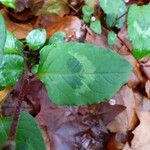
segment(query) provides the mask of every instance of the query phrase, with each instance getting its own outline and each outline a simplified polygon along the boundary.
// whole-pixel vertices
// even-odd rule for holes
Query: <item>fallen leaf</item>
[[[150,122],[150,112],[147,112],[143,111],[141,112],[137,112],[137,115],[140,121],[140,123],[138,127],[133,131],[134,137],[132,141],[131,142],[131,148],[134,150],[146,150],[150,149],[150,124],[149,126]]]
[[[1,9],[3,10],[0,10],[0,14],[1,13],[3,14],[5,18],[5,22],[8,30],[14,33],[17,39],[24,39],[31,30],[32,32],[33,27],[31,23],[25,23],[27,24],[23,23],[16,23],[10,20],[10,18],[9,18],[7,13],[5,9]]]
[[[148,98],[150,99],[150,80],[148,80],[145,85],[145,90]]]

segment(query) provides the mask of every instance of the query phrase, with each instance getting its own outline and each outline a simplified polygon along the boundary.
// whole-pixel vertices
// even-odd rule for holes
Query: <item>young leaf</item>
[[[0,89],[2,89],[6,87],[6,86],[10,86],[15,84],[20,76],[23,72],[24,65],[24,61],[22,56],[14,55],[0,55]]]
[[[94,13],[94,9],[91,7],[87,5],[85,5],[82,7],[83,19],[85,23],[90,23],[91,15]]]
[[[13,54],[22,55],[22,50],[21,52],[23,45],[19,40],[17,40],[12,32],[7,31],[7,36],[4,48],[4,54]]]
[[[98,20],[94,20],[96,21],[91,21],[90,27],[95,33],[100,34],[101,34],[102,31],[101,26],[101,22]]]
[[[9,7],[15,9],[15,6],[16,0],[0,0],[1,3],[7,7]]]
[[[16,138],[15,143],[16,141],[16,149],[19,150],[29,150],[34,149],[39,150],[43,150],[47,149],[45,147],[44,141],[41,134],[40,130],[35,120],[32,116],[25,112],[23,112],[20,114],[19,123],[17,129]],[[3,147],[7,140],[8,136],[8,132],[9,132],[12,120],[12,118],[8,117],[5,118],[1,117],[0,118],[0,138],[1,136],[0,143],[0,150]]]
[[[26,41],[28,45],[30,50],[33,51],[35,51],[42,47],[45,43],[46,41],[46,30],[44,29],[35,29],[31,31],[26,38]]]
[[[64,42],[64,41],[66,37],[66,33],[64,32],[57,32],[53,35],[52,36],[49,41],[49,44],[52,44],[58,42]]]
[[[4,19],[2,15],[0,13],[0,54],[3,54],[3,49],[5,44],[6,38],[6,29]]]
[[[127,8],[123,0],[112,0],[114,1],[110,0],[111,1],[107,0],[99,0],[99,3],[104,12],[105,12],[106,16],[106,21],[107,25],[111,26],[109,27],[116,26],[117,28],[121,28],[123,25],[125,21],[125,16],[124,16],[117,20],[117,21],[116,23],[116,19],[123,15],[127,10]]]
[[[133,48],[133,53],[135,57],[139,59],[143,57],[145,55],[150,54],[150,20],[149,16],[150,12],[150,5],[146,5],[142,6],[132,5],[129,10],[127,24],[128,22],[128,34],[129,38],[132,42]]]
[[[108,35],[108,44],[111,46],[113,46],[116,42],[117,37],[115,33],[112,31],[113,32],[109,32]]]
[[[106,49],[90,44],[86,44],[74,42],[70,42],[66,43],[56,43],[49,46],[45,46],[40,52],[40,62],[38,71],[37,75],[42,81],[45,84],[50,98],[54,103],[64,105],[77,105],[97,103],[105,100],[111,98],[128,79],[129,75],[131,71],[131,65],[127,61],[117,54],[110,50]]]

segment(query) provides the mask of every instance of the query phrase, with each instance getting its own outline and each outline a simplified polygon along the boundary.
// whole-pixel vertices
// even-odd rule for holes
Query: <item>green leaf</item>
[[[4,48],[4,54],[13,54],[22,55],[23,54],[22,51],[23,44],[18,40],[17,40],[12,32],[7,31],[7,36]]]
[[[38,70],[39,65],[37,63],[36,65],[32,66],[31,71],[34,75],[35,74],[39,71]]]
[[[100,34],[101,34],[102,31],[101,26],[101,22],[100,21],[96,19],[95,21],[91,21],[90,27],[95,33]]]
[[[33,51],[35,51],[39,49],[45,44],[46,40],[46,30],[44,29],[35,29],[31,31],[26,38],[26,41],[28,45],[30,50]]]
[[[15,9],[15,6],[16,0],[0,0],[1,3],[7,7],[9,7]]]
[[[66,37],[66,33],[64,32],[57,32],[53,35],[52,36],[49,41],[49,44],[51,44],[59,42],[64,42],[64,41]]]
[[[0,13],[0,54],[3,54],[3,49],[5,44],[6,38],[6,31],[5,22],[3,17]]]
[[[139,59],[146,55],[150,53],[150,16],[149,18],[150,10],[150,5],[146,5],[142,6],[132,5],[129,10],[127,24],[128,22],[128,35],[129,39],[132,43],[133,47],[133,53],[135,57]]]
[[[14,55],[0,55],[0,89],[2,89],[6,87],[7,86],[14,85],[16,83],[23,72],[24,65],[24,61],[22,56]]]
[[[129,75],[131,72],[131,65],[127,61],[117,54],[110,50],[106,49],[90,44],[86,44],[74,42],[56,43],[49,46],[45,46],[40,52],[40,62],[38,72],[37,74],[39,78],[46,86],[47,91],[50,98],[54,103],[62,105],[76,105],[91,104],[100,102],[110,98],[116,93],[123,84],[127,82]]]
[[[17,129],[16,138],[15,143],[16,141],[16,150],[43,150],[47,149],[45,147],[44,141],[42,137],[42,135],[38,126],[35,120],[32,116],[25,112],[20,113],[19,122]],[[0,138],[1,136],[0,143],[0,150],[3,147],[7,140],[8,136],[8,135],[12,121],[12,118],[10,117],[0,117]]]
[[[108,42],[109,46],[113,46],[116,42],[117,38],[116,34],[112,31],[113,32],[109,32],[108,35]]]
[[[91,16],[94,12],[94,8],[91,7],[87,5],[85,5],[82,7],[83,19],[85,23],[90,23]]]
[[[106,21],[107,25],[109,25],[111,27],[116,26],[117,28],[121,28],[124,24],[125,20],[125,16],[122,17],[116,21],[116,19],[123,15],[127,10],[127,8],[123,0],[99,0],[99,3],[104,12],[105,12],[106,16]]]

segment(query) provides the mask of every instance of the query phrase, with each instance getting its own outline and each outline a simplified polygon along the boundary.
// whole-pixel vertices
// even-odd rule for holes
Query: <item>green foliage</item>
[[[66,37],[66,33],[64,32],[57,32],[50,38],[49,43],[50,44],[61,42],[65,42],[64,41]]]
[[[132,5],[129,10],[127,24],[128,22],[128,32],[129,40],[131,40],[133,47],[133,53],[135,57],[139,59],[148,54],[150,54],[150,16],[149,18],[150,10],[150,5],[141,6],[133,5]]]
[[[4,50],[4,54],[13,54],[22,55],[22,50],[23,44],[18,40],[17,40],[12,32],[7,31],[7,36],[4,48],[3,52]]]
[[[0,54],[3,54],[3,49],[5,44],[6,38],[6,29],[4,19],[2,15],[0,13]]]
[[[30,50],[33,51],[37,51],[38,50],[45,44],[46,40],[46,30],[44,29],[35,29],[31,31],[26,38],[26,42],[28,45]]]
[[[16,0],[0,0],[1,3],[7,7],[9,7],[15,9],[15,6]]]
[[[20,77],[23,72],[24,68],[24,61],[22,56],[14,55],[0,55],[0,89],[2,89],[7,86],[13,85],[17,82],[19,77]]]
[[[87,5],[85,5],[82,7],[83,19],[85,23],[90,23],[91,17],[94,12],[94,9],[91,7]]]
[[[117,54],[106,49],[93,45],[74,42],[70,42],[66,43],[56,43],[49,46],[44,47],[40,52],[40,61],[38,73],[38,77],[42,80],[46,87],[50,98],[54,103],[64,105],[77,105],[97,103],[110,98],[118,91],[122,84],[124,84],[128,79],[129,75],[131,71],[131,67],[129,63]]]
[[[109,46],[113,46],[116,42],[117,38],[116,34],[112,31],[113,32],[109,32],[108,35],[108,42]]]
[[[90,27],[95,33],[100,34],[101,34],[102,31],[101,26],[101,22],[100,21],[96,19],[95,21],[91,21],[90,26]]]
[[[125,16],[123,17],[122,17],[116,21],[116,19],[123,15],[127,10],[127,8],[123,0],[99,0],[99,3],[104,12],[105,12],[106,16],[106,21],[107,25],[111,27],[116,26],[117,28],[121,28],[124,24],[125,20]]]
[[[16,141],[16,150],[43,150],[47,149],[45,147],[44,141],[42,137],[42,135],[38,126],[35,120],[32,116],[25,112],[23,112],[20,114],[19,123],[17,129],[16,138],[15,143]],[[0,117],[0,150],[3,147],[7,140],[10,127],[12,120],[12,118],[10,117],[4,117],[6,118]]]

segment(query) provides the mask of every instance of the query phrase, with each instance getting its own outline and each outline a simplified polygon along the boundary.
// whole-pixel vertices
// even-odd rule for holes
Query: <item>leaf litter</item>
[[[46,89],[42,83],[32,75],[28,75],[29,83],[26,93],[25,101],[22,103],[21,109],[28,112],[34,116],[40,125],[48,149],[57,150],[71,150],[75,149],[88,150],[112,150],[118,149],[131,150],[129,149],[138,150],[148,150],[150,147],[149,138],[148,134],[150,130],[149,126],[150,116],[149,112],[150,110],[150,62],[147,58],[137,61],[130,52],[132,48],[131,44],[128,39],[126,26],[123,26],[117,34],[117,42],[111,47],[109,47],[107,39],[108,31],[107,29],[103,29],[103,33],[100,35],[93,33],[81,19],[81,7],[84,1],[72,1],[69,3],[65,3],[65,6],[61,4],[57,6],[61,14],[49,14],[42,10],[46,6],[41,7],[43,2],[41,0],[39,5],[35,6],[35,8],[42,8],[38,13],[38,15],[33,18],[27,17],[27,22],[23,20],[23,15],[18,14],[10,17],[6,9],[2,8],[0,11],[4,14],[7,26],[9,31],[13,31],[17,38],[18,39],[24,39],[26,36],[33,28],[44,27],[47,32],[47,38],[50,38],[56,31],[65,31],[67,35],[66,41],[79,41],[96,44],[106,48],[110,48],[117,52],[131,63],[133,67],[133,71],[127,84],[120,89],[113,98],[115,101],[115,105],[110,105],[109,102],[101,103],[96,105],[67,107],[68,106],[57,106],[53,104],[49,100]],[[21,81],[13,88],[7,88],[0,93],[0,102],[5,98],[5,100],[1,108],[1,114],[5,116],[9,116],[13,114],[21,84]],[[22,12],[25,9],[31,9],[31,16],[36,14],[32,11],[33,7],[27,3],[18,2],[18,11]],[[141,5],[147,3],[147,1],[138,0],[138,1],[130,0],[125,2],[128,4],[137,3]],[[70,8],[70,4],[76,4],[80,10]],[[71,13],[76,10],[76,14],[74,17]],[[92,7],[96,8],[97,3],[92,5]],[[19,19],[21,23],[17,21]]]

